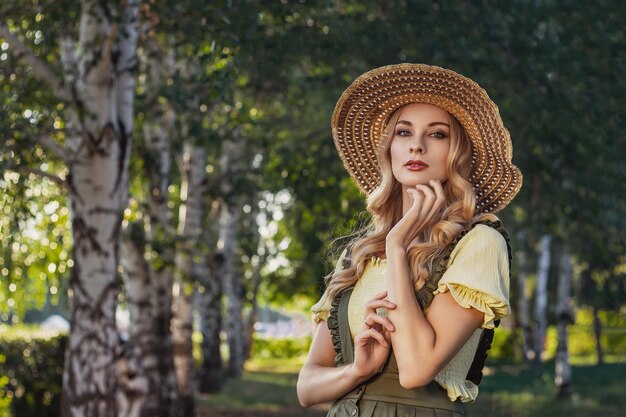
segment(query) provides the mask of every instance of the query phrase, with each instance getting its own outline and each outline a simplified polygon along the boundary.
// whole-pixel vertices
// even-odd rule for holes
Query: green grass
[[[501,364],[494,367],[491,375],[486,377],[480,387],[481,392],[476,403],[467,407],[467,416],[472,417],[476,416],[539,417],[588,417],[592,416],[613,417],[624,417],[626,407],[626,397],[624,393],[624,381],[626,381],[626,363],[613,363],[600,366],[586,365],[576,365],[572,367],[574,393],[570,399],[560,399],[555,396],[554,383],[554,362],[547,362],[540,368],[524,365],[511,365]]]
[[[537,368],[530,365],[498,363],[486,369],[486,375],[480,386],[480,394],[476,403],[466,406],[466,417],[621,417],[626,415],[626,395],[624,389],[626,378],[626,362],[607,364],[600,366],[582,364],[573,366],[574,393],[571,399],[561,400],[554,395],[554,362],[548,362]],[[242,417],[297,416],[320,417],[325,415],[323,406],[316,410],[304,410],[299,405],[295,390],[298,370],[302,363],[302,358],[294,359],[258,359],[248,362],[242,378],[228,380],[221,393],[216,395],[198,395],[197,402],[200,417]]]
[[[255,416],[293,416],[320,417],[326,415],[323,408],[310,410],[301,408],[298,401],[295,388],[298,372],[302,364],[303,358],[289,360],[281,359],[259,359],[249,361],[246,365],[246,370],[241,378],[228,380],[223,388],[221,393],[212,395],[197,394],[196,401],[200,417]]]

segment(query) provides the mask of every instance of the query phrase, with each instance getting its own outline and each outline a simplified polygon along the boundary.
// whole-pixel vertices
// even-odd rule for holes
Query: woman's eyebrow
[[[432,122],[428,124],[429,128],[430,126],[439,125],[443,125],[448,127],[449,129],[450,125],[449,124],[444,122],[436,121],[437,122]]]
[[[436,125],[443,125],[449,127],[451,126],[448,123],[439,121],[435,121],[428,124],[429,127]],[[401,124],[403,124],[409,126],[413,126],[413,124],[409,121],[404,120],[400,120],[396,122],[396,125]]]

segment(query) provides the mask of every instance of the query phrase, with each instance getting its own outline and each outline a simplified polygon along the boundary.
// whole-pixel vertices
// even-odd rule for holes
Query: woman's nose
[[[426,150],[422,140],[421,139],[417,139],[410,144],[410,153],[421,153],[423,154]]]

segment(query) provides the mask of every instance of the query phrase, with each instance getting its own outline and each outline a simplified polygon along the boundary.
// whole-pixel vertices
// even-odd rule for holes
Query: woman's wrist
[[[364,373],[360,370],[356,368],[354,362],[346,365],[346,371],[352,381],[357,385],[362,383],[368,380],[373,374]]]
[[[406,255],[406,249],[402,243],[393,241],[387,241],[385,251],[386,249],[386,256],[388,260],[391,256],[402,255]]]

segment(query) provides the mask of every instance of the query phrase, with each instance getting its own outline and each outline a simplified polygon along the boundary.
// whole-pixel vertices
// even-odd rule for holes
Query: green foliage
[[[568,351],[571,356],[575,357],[594,356],[596,353],[596,343],[592,327],[573,325],[568,327]],[[624,355],[626,352],[626,328],[619,329],[615,328],[608,331],[604,331],[601,338],[601,342],[605,354],[612,355]],[[556,354],[558,342],[557,329],[553,326],[549,326],[546,337],[546,357],[553,358]]]
[[[14,172],[5,172],[4,177],[0,179],[1,202],[0,211],[0,303],[0,321],[7,321],[11,312],[13,320],[21,318],[28,309],[40,309],[47,303],[54,305],[62,304],[65,299],[66,283],[73,261],[70,257],[71,249],[71,239],[69,211],[65,204],[65,198],[57,186],[46,179],[37,178],[34,174],[24,175]]]
[[[288,338],[272,339],[255,337],[254,340],[252,350],[252,357],[259,359],[282,358],[294,358],[306,356],[312,341],[310,337],[298,338]]]
[[[9,327],[5,325],[0,325],[0,376],[0,412],[2,412],[1,404],[10,402],[10,407],[14,415],[19,416],[56,417],[59,412],[65,346],[67,339],[67,335],[54,332],[46,332],[30,326]]]
[[[520,359],[518,351],[514,342],[516,338],[516,334],[511,328],[500,327],[495,330],[494,337],[491,348],[488,352],[488,356],[487,365],[489,365],[491,359],[494,359],[511,361]]]

